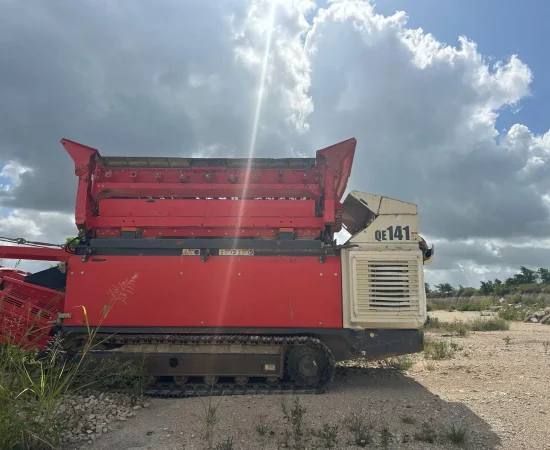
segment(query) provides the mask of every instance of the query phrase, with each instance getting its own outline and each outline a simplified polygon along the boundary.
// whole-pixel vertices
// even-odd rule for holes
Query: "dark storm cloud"
[[[5,206],[68,211],[73,210],[75,187],[72,163],[58,142],[65,137],[98,148],[105,155],[187,155],[201,147],[217,145],[223,154],[244,156],[248,153],[257,96],[258,75],[236,61],[232,27],[244,21],[245,3],[233,1],[211,2],[142,1],[132,2],[69,2],[53,0],[46,2],[0,2],[0,158],[4,161],[15,160],[22,165],[35,169],[22,177],[23,182],[1,201]],[[259,129],[258,153],[285,154],[290,152],[278,126],[284,127],[282,116],[270,111],[267,101],[263,117],[271,122],[268,130]]]

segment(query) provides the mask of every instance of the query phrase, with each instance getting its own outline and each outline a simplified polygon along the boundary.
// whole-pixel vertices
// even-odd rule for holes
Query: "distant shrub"
[[[479,299],[479,300],[468,301],[467,303],[464,303],[458,306],[458,310],[461,311],[483,311],[488,309],[489,307],[493,302],[490,300],[483,299]]]
[[[437,318],[432,317],[428,315],[428,319],[425,324],[424,327],[425,330],[429,330],[445,332],[456,333],[463,336],[467,335],[468,331],[468,326],[465,322],[457,320],[450,322],[441,321]]]
[[[424,329],[429,330],[439,329],[440,328],[442,323],[438,318],[428,315],[427,319],[424,325]]]
[[[436,360],[449,359],[453,357],[455,352],[455,347],[451,346],[449,342],[445,341],[438,341],[426,340],[424,348],[424,353],[426,358]]]
[[[499,317],[505,320],[510,321],[523,321],[528,310],[525,308],[505,307],[498,312]]]
[[[439,298],[431,298],[427,303],[427,307],[430,307],[429,311],[441,310],[445,310],[448,309],[452,302],[453,301]]]
[[[508,303],[514,304],[518,304],[522,302],[523,298],[522,295],[518,294],[516,294],[508,297],[506,300],[508,300]]]
[[[469,323],[469,328],[473,331],[494,331],[509,330],[510,326],[508,322],[502,318],[495,318],[487,319],[477,318],[473,320]]]
[[[467,288],[463,288],[461,292],[460,290],[460,296],[463,297],[470,297],[481,294],[480,293],[479,290],[476,289],[472,287],[465,287]]]
[[[524,284],[516,287],[516,292],[527,294],[538,293],[544,292],[547,286],[543,284]]]

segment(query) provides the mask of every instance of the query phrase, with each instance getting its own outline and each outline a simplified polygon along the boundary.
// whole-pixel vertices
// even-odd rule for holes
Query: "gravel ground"
[[[324,423],[338,426],[338,449],[360,448],[349,444],[351,437],[342,421],[352,411],[365,411],[374,427],[373,442],[366,448],[411,449],[446,449],[457,448],[440,434],[451,424],[464,425],[468,428],[468,444],[464,447],[472,449],[550,450],[550,398],[547,393],[550,382],[550,349],[543,342],[550,342],[550,327],[538,324],[514,323],[509,331],[471,333],[463,338],[428,334],[428,339],[447,339],[459,345],[459,350],[453,359],[440,361],[426,361],[420,356],[412,368],[405,373],[377,368],[367,368],[358,363],[350,367],[340,368],[329,394],[299,397],[300,403],[307,408],[304,420],[306,427],[319,429]],[[200,399],[151,399],[149,408],[137,410],[131,419],[112,423],[113,431],[97,436],[92,446],[86,444],[81,448],[139,450],[184,450],[206,448],[202,439],[204,409]],[[279,449],[285,427],[281,406],[282,396],[263,396],[243,397],[212,398],[213,405],[219,404],[220,421],[215,428],[215,443],[232,436],[235,440],[233,450]],[[414,438],[424,423],[438,434],[435,444],[418,441]],[[435,312],[430,314],[446,321],[456,318],[467,320],[480,314],[472,312],[466,313]],[[264,448],[254,427],[261,422],[262,414],[266,416],[269,430]],[[390,430],[388,447],[382,444],[382,428]],[[308,435],[309,449],[317,439]]]

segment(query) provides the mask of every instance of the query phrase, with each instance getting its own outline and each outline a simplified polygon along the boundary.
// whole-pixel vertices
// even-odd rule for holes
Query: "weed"
[[[255,430],[257,434],[261,437],[266,437],[269,432],[269,426],[267,420],[267,415],[262,413],[259,417],[259,423],[255,426]]]
[[[199,416],[199,415],[194,414],[199,420],[202,424],[202,428],[200,432],[202,437],[206,444],[208,449],[212,449],[214,438],[216,425],[217,425],[219,421],[218,410],[220,404],[223,397],[223,395],[215,406],[212,403],[212,395],[209,394],[208,403],[204,403],[202,396],[199,396],[202,405],[204,410],[204,415]]]
[[[414,424],[416,420],[415,419],[413,416],[406,415],[401,417],[402,422],[406,424]]]
[[[304,418],[308,409],[301,405],[297,397],[295,398],[293,403],[290,407],[283,399],[281,405],[283,412],[283,416],[286,421],[291,427],[291,435],[296,450],[303,450],[305,447],[305,427]]]
[[[508,330],[510,326],[508,322],[502,318],[493,317],[488,319],[482,318],[477,318],[469,322],[465,322],[457,320],[450,322],[445,322],[435,318],[430,318],[429,315],[424,327],[426,330],[435,331],[456,333],[462,336],[467,335],[469,331],[491,331]]]
[[[317,431],[313,430],[312,434],[317,437],[317,441],[315,445],[316,448],[329,449],[333,449],[337,448],[338,440],[339,427],[336,425],[324,424],[322,428]]]
[[[505,343],[507,346],[510,345],[511,341],[511,337],[509,336],[505,336],[503,339]]]
[[[425,342],[424,355],[428,359],[442,360],[443,359],[450,359],[454,356],[455,350],[447,341],[433,341],[429,340]]]
[[[434,331],[455,333],[461,336],[466,336],[469,330],[467,325],[464,321],[455,320],[452,322],[447,322],[441,321],[437,318],[428,317],[428,319],[423,327],[427,330]]]
[[[287,429],[285,429],[283,433],[282,444],[283,448],[290,448],[291,444],[291,432]]]
[[[425,364],[425,368],[429,371],[434,371],[436,368],[436,364],[432,361],[425,361],[424,366]]]
[[[509,330],[510,326],[507,321],[499,317],[499,318],[484,319],[478,318],[471,321],[470,326],[471,331],[492,331]]]
[[[423,422],[420,430],[414,436],[415,440],[423,442],[432,443],[436,442],[437,434],[430,424],[426,422]]]
[[[467,431],[468,431],[466,427],[462,425],[457,425],[454,423],[452,423],[445,432],[445,435],[449,441],[460,446],[464,445],[467,440]]]
[[[502,319],[509,321],[523,321],[527,310],[526,308],[505,307],[498,312],[498,316]]]
[[[391,442],[392,434],[388,428],[386,424],[384,424],[382,428],[381,435],[381,443],[384,449],[384,450],[388,450]]]
[[[228,437],[226,440],[221,442],[216,445],[215,450],[234,450],[234,442],[233,437]]]
[[[428,315],[428,316],[424,324],[424,328],[429,330],[433,330],[438,329],[441,327],[441,322],[438,318]]]
[[[357,412],[353,411],[344,420],[344,424],[350,433],[353,435],[355,444],[359,446],[364,447],[368,444],[372,442],[372,426],[369,419],[367,415],[364,411]]]
[[[267,419],[267,415],[262,413],[259,417],[259,423],[255,425],[255,430],[259,437],[260,445],[262,449],[266,447],[268,438],[271,432]]]
[[[543,342],[544,352],[546,354],[547,354],[550,346],[550,341],[548,340],[547,340]]]
[[[390,358],[386,359],[379,362],[379,364],[383,367],[391,368],[396,370],[403,371],[409,370],[414,364],[414,361],[412,357],[408,355],[397,356],[399,357]]]
[[[462,347],[458,344],[454,342],[450,342],[450,346],[453,351],[457,351],[462,350]]]
[[[487,310],[492,303],[492,301],[488,299],[474,299],[476,300],[471,300],[465,303],[462,303],[458,308],[459,311],[482,311]]]

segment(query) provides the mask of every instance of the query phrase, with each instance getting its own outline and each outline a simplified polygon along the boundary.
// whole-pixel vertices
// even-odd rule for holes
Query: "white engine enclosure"
[[[416,205],[386,197],[356,191],[352,191],[345,200],[343,221],[346,228],[352,235],[346,244],[357,246],[353,248],[345,248],[341,251],[343,302],[343,327],[353,329],[420,329],[427,319],[424,277],[424,264],[429,264],[433,258],[433,251],[429,258],[425,258],[419,244],[426,244],[418,234],[419,217]]]

